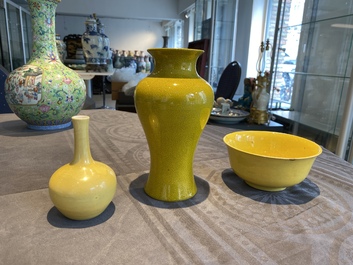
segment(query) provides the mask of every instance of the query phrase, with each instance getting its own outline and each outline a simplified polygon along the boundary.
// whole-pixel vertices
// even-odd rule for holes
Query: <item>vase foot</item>
[[[158,181],[157,183],[154,183],[154,185],[150,185],[146,184],[144,188],[145,193],[150,197],[157,200],[167,202],[173,202],[184,201],[192,198],[196,195],[197,191],[197,188],[195,182],[194,184],[190,186],[172,187],[168,185],[162,186],[164,185],[158,185]]]
[[[27,124],[27,126],[29,129],[36,130],[48,131],[55,130],[59,130],[67,128],[71,126],[71,121],[69,122],[64,124],[54,125],[43,126],[37,125]]]

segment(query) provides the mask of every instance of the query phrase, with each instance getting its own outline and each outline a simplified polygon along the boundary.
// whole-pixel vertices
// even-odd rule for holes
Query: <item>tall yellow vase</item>
[[[200,50],[186,49],[161,48],[148,50],[154,59],[155,63],[153,71],[148,77],[140,81],[135,91],[135,107],[146,136],[149,146],[151,163],[148,179],[145,185],[145,192],[151,197],[163,201],[179,201],[188,199],[194,196],[197,191],[193,171],[193,159],[197,144],[210,115],[214,99],[214,93],[209,84],[196,73],[196,61],[204,51]]]
[[[72,117],[74,129],[74,156],[72,161],[56,170],[49,180],[49,192],[51,200],[59,211],[68,218],[76,220],[84,220],[94,218],[103,212],[111,202],[115,194],[117,186],[117,182],[115,173],[110,167],[103,163],[94,160],[91,156],[89,138],[89,116],[79,115]]]

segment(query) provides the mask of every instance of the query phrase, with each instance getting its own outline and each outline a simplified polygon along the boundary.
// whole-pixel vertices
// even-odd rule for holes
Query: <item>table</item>
[[[71,161],[73,152],[73,129],[52,132],[32,131],[13,114],[0,114],[0,264],[182,264],[351,264],[353,255],[353,166],[325,149],[315,162],[308,178],[298,185],[281,192],[264,192],[249,187],[230,170],[227,152],[222,137],[235,129],[221,126],[207,125],[201,137],[195,154],[194,169],[198,192],[194,198],[184,202],[166,203],[151,199],[143,191],[149,168],[149,152],[145,137],[136,113],[106,110],[85,110],[80,113],[91,116],[90,137],[92,155],[95,160],[103,162],[113,168],[117,175],[118,186],[116,195],[106,211],[94,219],[85,221],[72,221],[62,216],[53,205],[48,194],[48,182],[51,175],[57,168]]]
[[[95,108],[95,103],[93,99],[92,98],[92,91],[91,80],[96,76],[102,76],[103,78],[103,105],[99,108],[104,109],[109,109],[109,108],[106,104],[105,78],[107,76],[113,75],[114,71],[111,70],[106,72],[96,72],[81,70],[75,70],[75,71],[84,81],[86,85],[86,100],[83,109],[88,109]]]

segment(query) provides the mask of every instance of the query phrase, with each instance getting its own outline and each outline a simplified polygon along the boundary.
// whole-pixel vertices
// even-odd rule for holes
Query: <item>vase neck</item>
[[[29,8],[31,16],[32,28],[33,41],[32,58],[42,58],[51,61],[55,60],[59,58],[57,49],[56,45],[55,22],[55,12],[57,5],[61,0],[28,0]]]
[[[91,155],[89,137],[89,117],[87,116],[82,115],[79,115],[72,117],[72,121],[74,129],[74,157],[71,163],[72,165],[77,163],[86,164],[93,162],[93,159]]]
[[[202,50],[189,49],[181,48],[160,48],[158,49],[149,49],[148,51],[152,56],[154,60],[154,68],[152,72],[149,77],[154,77],[177,78],[200,78],[196,70],[196,62],[198,58],[203,52]]]

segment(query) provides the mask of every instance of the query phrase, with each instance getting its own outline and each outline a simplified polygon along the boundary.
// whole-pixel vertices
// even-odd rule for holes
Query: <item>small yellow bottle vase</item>
[[[49,180],[49,192],[51,200],[59,211],[65,216],[71,219],[78,220],[85,220],[93,218],[101,214],[108,206],[112,200],[115,194],[117,186],[117,182],[115,173],[110,167],[103,163],[94,160],[91,156],[89,138],[89,117],[82,115],[72,116],[72,121],[74,129],[74,156],[72,161],[56,170]]]
[[[193,171],[193,163],[194,155],[198,141],[211,113],[214,99],[214,94],[210,85],[196,73],[196,61],[203,52],[202,50],[165,48],[147,50],[154,59],[155,63],[153,71],[149,76],[140,81],[135,91],[135,106],[149,145],[150,155],[150,171],[144,190],[151,197],[163,201],[181,201],[193,197],[197,191]]]

